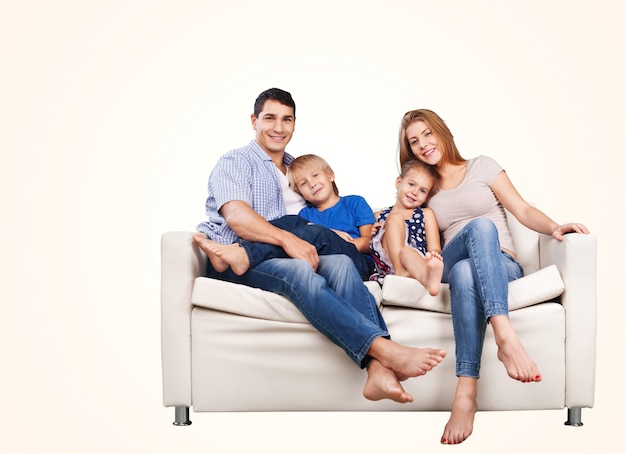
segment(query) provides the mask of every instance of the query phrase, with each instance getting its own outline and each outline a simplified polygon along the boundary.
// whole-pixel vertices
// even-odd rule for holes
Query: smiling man
[[[251,122],[256,136],[247,146],[227,152],[218,161],[209,178],[206,211],[209,220],[196,227],[201,234],[193,238],[208,255],[212,252],[204,244],[211,241],[224,245],[246,241],[271,244],[282,248],[289,258],[274,258],[252,264],[246,271],[238,274],[231,268],[218,266],[210,259],[207,263],[206,276],[266,290],[280,294],[291,300],[313,326],[337,345],[361,368],[367,368],[368,376],[363,393],[366,398],[376,400],[387,398],[403,403],[413,401],[412,396],[405,391],[400,382],[407,378],[423,375],[441,362],[446,354],[443,350],[406,347],[391,340],[384,321],[374,298],[368,290],[352,260],[338,249],[336,254],[318,255],[316,247],[287,230],[281,229],[276,221],[290,214],[297,214],[304,205],[302,197],[290,189],[286,175],[287,170],[294,158],[284,151],[295,130],[295,104],[289,92],[276,88],[272,88],[261,93],[255,101]],[[337,237],[332,231],[321,226],[315,226]]]

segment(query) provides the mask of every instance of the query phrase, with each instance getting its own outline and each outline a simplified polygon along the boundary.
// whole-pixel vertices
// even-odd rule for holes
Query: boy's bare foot
[[[435,296],[438,294],[441,288],[441,282],[444,265],[442,256],[436,252],[427,252],[424,257],[426,264],[426,274],[425,285],[430,295]]]
[[[477,410],[477,404],[476,400],[477,392],[477,386],[476,379],[469,377],[459,377],[449,420],[446,425],[441,440],[441,444],[458,444],[464,441],[471,435],[473,428],[474,417]]]
[[[372,344],[368,353],[371,357],[376,359],[385,367],[393,371],[401,381],[407,378],[420,376],[425,374],[442,362],[448,352],[441,349],[407,347],[385,338],[379,337]]]
[[[249,268],[249,260],[245,250],[236,243],[228,245],[224,245],[208,239],[202,233],[197,233],[193,235],[193,239],[205,253],[209,259],[214,269],[218,272],[226,271],[230,267],[235,274],[240,275],[244,274]]]
[[[374,358],[370,362],[367,368],[368,374],[366,383],[363,390],[363,396],[369,400],[376,401],[384,399],[390,399],[399,403],[407,403],[413,401],[413,397],[408,393],[404,389],[401,385],[399,379],[393,371],[385,367]]]
[[[490,322],[493,328],[498,348],[498,358],[504,365],[508,375],[512,378],[524,382],[536,382],[541,381],[542,377],[534,361],[529,357],[506,315],[491,317]]]

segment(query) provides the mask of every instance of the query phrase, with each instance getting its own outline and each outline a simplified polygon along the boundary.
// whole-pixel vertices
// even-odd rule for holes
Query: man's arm
[[[226,221],[229,227],[242,239],[252,242],[265,243],[280,246],[290,257],[305,260],[316,270],[319,264],[319,258],[315,246],[297,237],[290,232],[276,227],[270,223],[252,209],[250,205],[242,201],[235,200],[226,203],[221,207],[220,212]]]

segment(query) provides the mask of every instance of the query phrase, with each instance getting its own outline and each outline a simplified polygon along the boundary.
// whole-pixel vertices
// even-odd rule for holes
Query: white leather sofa
[[[413,403],[399,404],[388,400],[373,402],[361,396],[366,375],[338,348],[313,328],[287,299],[273,293],[203,277],[207,258],[192,242],[192,232],[169,232],[162,235],[162,313],[162,370],[164,407],[175,407],[175,425],[190,425],[190,412],[263,411],[449,411],[456,383],[454,343],[447,284],[437,297],[431,297],[416,280],[389,275],[382,289],[374,282],[365,283],[379,302],[393,339],[407,345],[444,348],[449,352],[443,363],[424,376],[407,380],[403,385],[415,398]],[[568,234],[563,242],[530,231],[509,216],[518,257],[525,270],[525,277],[510,283],[510,318],[528,352],[538,365],[543,377],[540,383],[523,384],[509,378],[497,356],[492,330],[487,331],[479,385],[479,411],[514,410],[568,409],[567,425],[582,425],[580,409],[594,405],[596,338],[596,240],[594,235]]]

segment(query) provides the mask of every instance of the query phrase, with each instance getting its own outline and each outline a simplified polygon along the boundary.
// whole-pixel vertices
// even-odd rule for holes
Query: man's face
[[[264,104],[263,108],[258,117],[252,115],[251,118],[253,128],[256,132],[256,142],[268,153],[283,152],[291,139],[295,128],[295,118],[293,108],[282,104],[275,100],[267,100]]]

